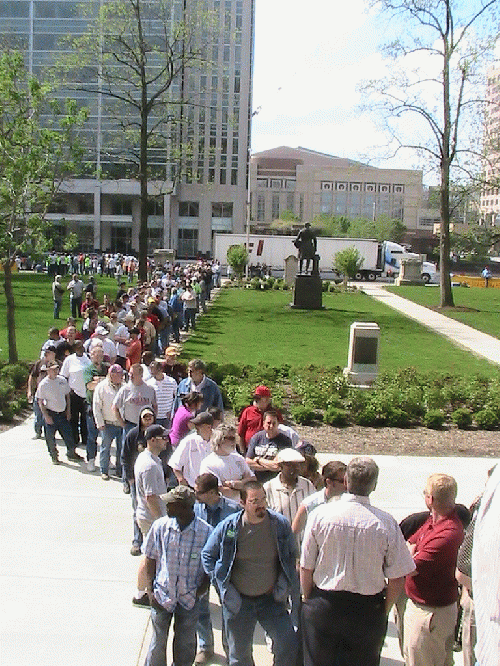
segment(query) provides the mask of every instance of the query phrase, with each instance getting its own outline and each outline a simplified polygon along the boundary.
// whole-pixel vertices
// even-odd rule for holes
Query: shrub
[[[399,408],[395,408],[391,411],[387,412],[386,423],[389,426],[393,427],[404,428],[409,427],[412,423],[412,419],[410,415],[406,412]]]
[[[444,421],[444,413],[439,409],[431,409],[424,415],[423,420],[424,425],[428,428],[436,430],[442,428]]]
[[[474,420],[478,428],[485,430],[493,430],[497,428],[499,424],[499,418],[497,413],[493,410],[489,408],[484,409],[479,411],[474,415]]]
[[[329,292],[330,282],[326,280],[323,280],[322,283],[322,292]]]
[[[20,363],[15,364],[7,364],[0,368],[0,379],[4,380],[12,385],[12,388],[17,389],[23,388],[26,384],[29,371],[27,367]]]
[[[333,426],[342,427],[346,425],[348,421],[348,414],[346,410],[333,406],[329,406],[324,415],[324,422],[329,424]]]
[[[373,426],[382,425],[381,420],[378,413],[376,409],[373,405],[369,403],[364,406],[361,410],[354,415],[354,421],[357,425],[364,426]]]
[[[297,405],[291,409],[291,413],[293,418],[295,422],[301,425],[307,425],[311,424],[316,417],[316,413],[314,409],[307,405]]]
[[[463,429],[469,427],[472,423],[472,414],[469,409],[461,407],[453,411],[451,415],[451,420],[456,424],[458,428]]]
[[[260,289],[260,278],[256,277],[255,277],[250,280],[250,285],[253,289],[257,290]]]

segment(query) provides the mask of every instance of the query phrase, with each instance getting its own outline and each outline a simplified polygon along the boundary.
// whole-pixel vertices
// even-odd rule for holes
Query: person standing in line
[[[300,574],[303,597],[301,626],[303,638],[304,666],[378,666],[387,626],[388,613],[403,589],[405,576],[416,569],[397,522],[391,515],[371,505],[369,495],[376,487],[379,470],[375,462],[369,457],[355,457],[348,463],[346,473],[347,492],[335,503],[324,504],[316,508],[307,522],[303,539],[300,563]]]
[[[59,316],[62,305],[63,297],[65,291],[60,281],[61,279],[61,275],[56,275],[52,284],[52,291],[54,306],[54,319],[59,319]]]
[[[195,426],[196,432],[189,434],[182,439],[173,453],[169,461],[169,465],[173,470],[179,484],[187,485],[194,489],[195,480],[200,473],[200,468],[202,461],[210,454],[210,440],[212,433],[214,418],[207,412],[201,412],[190,421]]]
[[[92,402],[92,407],[97,429],[100,433],[101,439],[99,458],[101,477],[105,481],[109,480],[109,471],[111,444],[115,440],[116,451],[115,468],[117,475],[121,479],[121,463],[120,459],[122,439],[122,429],[112,406],[114,400],[123,383],[123,370],[120,365],[114,364],[109,369],[105,380],[98,383],[94,390]]]
[[[65,358],[60,371],[60,374],[67,379],[70,388],[71,424],[75,444],[77,447],[80,441],[82,446],[86,447],[88,434],[87,425],[87,412],[86,385],[84,377],[84,369],[92,363],[89,358],[84,352],[83,342],[79,340],[75,340],[73,347],[75,352]]]
[[[439,666],[452,663],[454,638],[457,615],[458,587],[455,575],[458,551],[463,539],[464,530],[455,508],[457,485],[453,477],[443,474],[433,474],[428,478],[424,492],[425,503],[430,512],[430,516],[424,523],[408,540],[408,546],[416,567],[415,573],[406,579],[405,591],[408,598],[403,621],[403,647],[406,666]]]
[[[167,516],[155,521],[147,535],[144,545],[144,558],[141,563],[139,580],[144,580],[150,602],[153,635],[144,666],[166,666],[166,648],[167,638],[172,619],[174,619],[173,662],[176,666],[192,666],[196,653],[196,628],[199,612],[199,600],[208,590],[209,580],[202,569],[201,552],[213,528],[194,514],[194,491],[184,486],[178,486],[161,497],[166,506]]]
[[[315,488],[311,482],[305,478],[299,475],[300,464],[304,462],[303,456],[296,450],[291,448],[280,450],[275,459],[278,465],[279,471],[278,475],[266,482],[263,487],[266,493],[267,504],[272,509],[282,514],[292,524],[302,501],[315,492]]]
[[[84,287],[83,281],[79,278],[76,273],[72,275],[72,280],[68,283],[67,288],[70,292],[70,303],[72,316],[75,320],[79,317],[81,317],[81,309]]]
[[[90,473],[95,471],[95,460],[97,452],[97,444],[98,430],[93,411],[93,398],[94,392],[99,383],[107,377],[110,364],[103,361],[104,355],[103,347],[95,345],[91,350],[90,355],[91,364],[84,369],[84,379],[86,387],[87,413],[87,441],[86,445],[87,465],[87,469]]]
[[[250,440],[248,449],[246,455],[246,460],[250,468],[255,474],[258,480],[264,482],[274,477],[279,471],[278,464],[275,459],[279,450],[287,448],[292,448],[292,442],[290,438],[280,431],[277,411],[269,409],[264,413],[263,428],[264,429],[254,434]]]
[[[272,640],[272,650],[274,657],[274,666],[293,666],[297,657],[298,642],[286,604],[292,590],[298,585],[296,569],[297,547],[289,522],[280,514],[267,509],[265,492],[259,481],[249,480],[241,492],[241,502],[243,510],[226,518],[215,529],[202,552],[203,567],[219,590],[229,651],[229,666],[253,666],[252,646],[255,627],[258,621]]]
[[[39,384],[35,397],[43,416],[46,442],[49,453],[54,464],[59,464],[58,453],[55,440],[56,431],[60,433],[67,448],[67,457],[69,461],[80,462],[84,460],[75,450],[75,445],[70,424],[70,403],[69,399],[70,389],[68,383],[65,378],[59,375],[59,366],[56,361],[52,361],[47,364],[47,375]]]
[[[145,382],[154,389],[156,395],[157,409],[157,413],[156,422],[168,429],[171,427],[172,412],[177,390],[177,383],[174,379],[163,372],[163,364],[159,361],[153,361],[149,367],[152,377]]]
[[[204,362],[200,359],[192,359],[188,365],[188,377],[180,382],[178,386],[175,408],[176,410],[179,406],[183,395],[195,390],[203,395],[204,401],[200,411],[205,411],[212,407],[216,407],[224,411],[224,406],[222,396],[219,388],[217,384],[205,374],[206,367]]]
[[[241,504],[223,496],[219,491],[219,480],[213,473],[202,473],[195,481],[195,488],[196,501],[194,509],[197,517],[202,519],[214,528],[228,516],[241,511]],[[200,598],[200,609],[197,627],[198,649],[194,664],[198,666],[210,663],[214,654],[214,638],[209,605],[209,591]],[[226,657],[228,654],[228,648],[223,623],[222,625],[222,641]]]

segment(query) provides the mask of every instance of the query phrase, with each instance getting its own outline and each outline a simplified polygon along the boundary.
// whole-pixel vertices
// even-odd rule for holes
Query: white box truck
[[[333,263],[335,253],[350,247],[355,247],[363,258],[363,262],[355,279],[374,281],[377,277],[392,276],[396,277],[399,272],[400,265],[399,260],[402,256],[418,256],[407,252],[403,246],[389,241],[380,242],[374,239],[346,238],[334,238],[317,236],[317,252],[320,257],[319,272],[328,273],[333,272]],[[214,236],[214,258],[223,266],[227,266],[227,250],[234,245],[242,245],[246,247],[248,241],[249,264],[253,266],[264,265],[275,271],[283,271],[286,258],[291,255],[297,255],[297,251],[293,244],[295,236],[260,235],[254,234],[216,234]],[[430,281],[435,274],[435,266],[428,262],[424,262],[423,278],[426,282]]]

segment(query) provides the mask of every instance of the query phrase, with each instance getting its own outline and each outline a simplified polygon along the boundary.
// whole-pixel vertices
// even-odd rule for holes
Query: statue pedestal
[[[322,279],[317,275],[312,275],[298,274],[295,281],[294,301],[291,307],[298,309],[322,309]]]

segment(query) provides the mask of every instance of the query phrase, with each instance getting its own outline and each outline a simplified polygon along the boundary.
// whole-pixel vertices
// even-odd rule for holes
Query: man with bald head
[[[304,666],[329,666],[334,663],[340,666],[378,666],[387,626],[388,612],[403,589],[405,576],[413,571],[415,567],[398,524],[391,515],[371,505],[369,495],[376,487],[379,470],[375,462],[369,457],[356,457],[348,464],[345,477],[347,490],[337,502],[321,505],[313,511],[307,522],[302,546],[300,575],[303,595],[302,620],[304,652]]]

